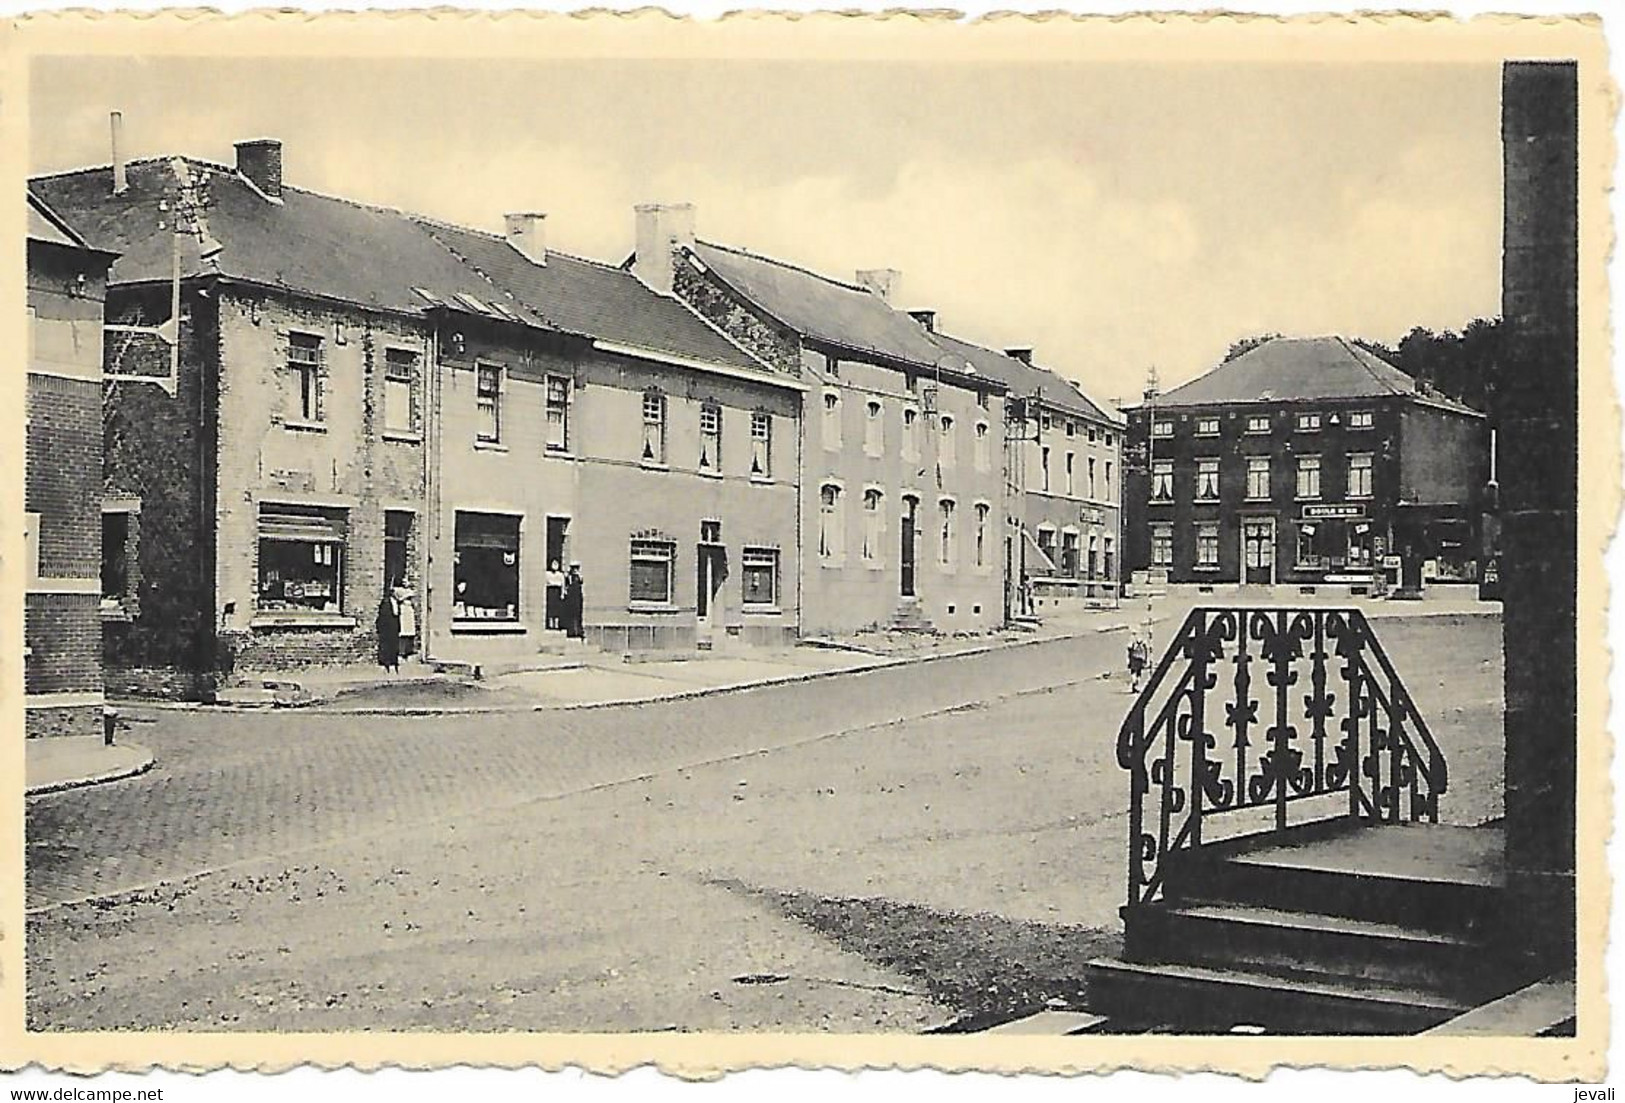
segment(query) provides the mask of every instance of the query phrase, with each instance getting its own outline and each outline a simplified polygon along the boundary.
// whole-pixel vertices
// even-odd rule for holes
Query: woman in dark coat
[[[378,661],[384,669],[392,673],[398,672],[400,635],[400,618],[393,594],[386,591],[379,606],[376,623],[378,643]]]
[[[572,563],[564,581],[562,600],[562,615],[567,638],[584,638],[583,618],[584,600],[584,587],[579,563]]]

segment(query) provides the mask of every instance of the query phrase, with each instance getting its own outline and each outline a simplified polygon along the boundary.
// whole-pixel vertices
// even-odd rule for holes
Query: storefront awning
[[[1049,572],[1056,572],[1056,567],[1053,561],[1038,542],[1030,530],[1023,528],[1023,534],[1029,548],[1029,566]],[[1037,562],[1032,564],[1031,559],[1035,555]]]
[[[301,515],[261,514],[258,527],[259,536],[263,539],[330,543],[343,541],[345,537],[343,526],[329,518]]]

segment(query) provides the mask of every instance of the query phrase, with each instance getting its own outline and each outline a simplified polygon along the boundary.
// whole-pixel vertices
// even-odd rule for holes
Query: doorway
[[[563,590],[565,575],[569,565],[567,557],[569,517],[549,515],[546,519],[545,545],[546,597],[544,613],[544,626],[550,630],[563,630]]]
[[[696,592],[697,636],[702,642],[711,638],[718,596],[727,574],[725,545],[722,540],[721,521],[707,520],[701,522],[696,558],[697,581]]]
[[[414,518],[413,512],[402,510],[385,510],[384,566],[383,586],[387,589],[404,582],[408,584],[409,549]]]
[[[901,596],[906,597],[916,597],[916,534],[919,500],[917,496],[905,495],[903,499],[904,507],[901,527],[900,548],[901,580]]]
[[[1243,582],[1247,584],[1273,584],[1275,571],[1275,535],[1273,518],[1245,519],[1242,524],[1242,540]]]

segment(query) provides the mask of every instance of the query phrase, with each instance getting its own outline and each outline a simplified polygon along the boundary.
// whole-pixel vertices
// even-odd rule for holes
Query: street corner
[[[152,768],[156,760],[152,751],[137,743],[108,744],[101,736],[45,737],[26,741],[26,795],[30,797],[121,780],[141,774]]]

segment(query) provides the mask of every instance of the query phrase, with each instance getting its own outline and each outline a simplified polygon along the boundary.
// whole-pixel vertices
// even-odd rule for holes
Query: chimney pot
[[[1005,355],[1026,364],[1031,365],[1033,361],[1033,356],[1034,350],[1030,347],[1014,347],[1005,349]]]
[[[916,320],[926,331],[934,333],[936,329],[936,312],[931,310],[914,310],[909,312],[910,316]]]
[[[112,176],[113,182],[113,194],[122,196],[128,189],[127,167],[123,147],[123,120],[121,111],[113,111],[110,116]]]
[[[267,138],[235,142],[236,160],[236,171],[250,182],[267,198],[280,199],[282,194],[282,144],[280,140]]]
[[[505,214],[505,235],[508,242],[518,251],[536,264],[545,265],[547,254],[545,232],[546,213],[542,212],[517,212]]]
[[[696,239],[696,211],[693,203],[643,204],[635,206],[636,223],[634,275],[651,288],[663,294],[673,294],[676,266],[675,252],[682,247],[692,247]]]
[[[898,293],[902,274],[898,270],[887,268],[856,271],[855,282],[889,304]]]

